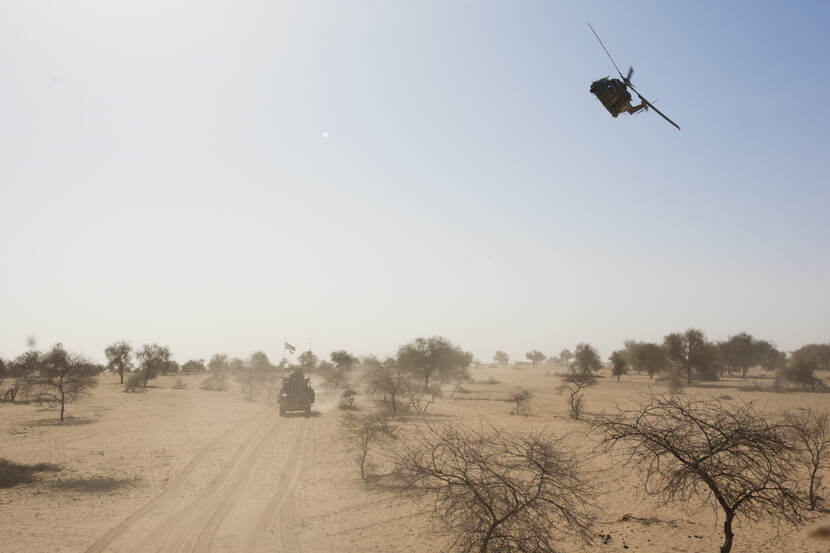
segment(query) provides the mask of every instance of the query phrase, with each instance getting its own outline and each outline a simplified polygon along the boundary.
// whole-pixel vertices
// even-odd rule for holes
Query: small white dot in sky
[[[322,133],[322,137],[325,139],[327,139],[329,137],[329,133],[327,131],[323,131]]]

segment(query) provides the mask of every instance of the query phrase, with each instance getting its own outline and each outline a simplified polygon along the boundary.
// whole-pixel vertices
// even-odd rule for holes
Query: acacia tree
[[[544,361],[546,357],[543,353],[537,350],[531,350],[525,354],[526,359],[530,361],[534,367],[540,362]]]
[[[564,367],[568,367],[573,356],[569,349],[565,348],[559,354],[559,358]]]
[[[509,363],[510,357],[507,353],[501,350],[497,350],[493,356],[493,360],[500,365],[505,365]]]
[[[409,374],[404,371],[396,359],[389,357],[383,361],[371,356],[364,358],[363,363],[366,372],[367,390],[370,394],[380,395],[384,404],[389,407],[393,416],[397,415],[401,397],[405,392],[409,383]]]
[[[60,421],[64,422],[65,404],[74,402],[80,395],[85,393],[95,385],[98,368],[94,363],[79,355],[69,354],[59,342],[48,352],[44,355],[41,365],[37,374],[29,375],[26,383],[28,392],[33,396],[36,401],[43,401],[60,404]]]
[[[112,344],[105,349],[105,353],[108,362],[106,368],[111,371],[119,374],[120,378],[120,383],[124,384],[124,371],[129,372],[133,369],[133,365],[131,356],[132,350],[131,346],[125,341],[120,341]]]
[[[580,419],[584,406],[584,390],[587,388],[596,384],[596,379],[593,373],[589,371],[585,372],[578,370],[574,365],[567,374],[560,376],[564,383],[561,388],[569,392],[569,406],[570,416],[575,419]]]
[[[157,378],[158,374],[170,372],[173,363],[172,356],[168,347],[159,345],[155,344],[146,344],[136,351],[136,358],[138,361],[144,388],[146,388],[149,380]]]
[[[210,372],[215,373],[220,372],[227,371],[229,367],[228,364],[228,355],[223,353],[217,353],[212,356],[208,363],[207,367]]]
[[[322,361],[318,364],[317,373],[323,380],[323,386],[328,393],[333,392],[347,385],[347,379],[346,374],[342,371],[338,370],[336,366],[332,363],[327,361]]]
[[[349,383],[349,375],[359,363],[359,359],[344,350],[340,350],[330,353],[331,362],[320,362],[317,369],[324,381],[324,387],[330,392],[347,387]]]
[[[403,479],[402,489],[416,498],[431,497],[434,502],[433,517],[445,526],[452,539],[448,550],[460,553],[489,553],[506,552],[529,553],[556,553],[561,551],[559,543],[566,536],[591,544],[594,515],[590,505],[591,489],[581,477],[576,458],[561,441],[539,432],[515,433],[493,428],[478,430],[455,424],[419,426],[393,453],[397,475]]]
[[[697,329],[690,328],[683,333],[672,333],[665,336],[663,343],[668,359],[675,363],[678,368],[686,375],[687,384],[691,385],[694,368],[700,365],[700,361],[703,356],[706,342],[704,333]]]
[[[574,356],[574,366],[576,371],[585,375],[594,373],[602,368],[602,364],[599,354],[595,348],[589,344],[585,343],[581,343],[576,346]]]
[[[241,362],[236,369],[237,379],[241,386],[242,392],[249,401],[255,397],[260,389],[267,381],[269,374],[273,374],[273,366],[265,353],[261,351],[252,354],[247,363]]]
[[[360,361],[357,357],[344,350],[339,350],[331,352],[330,357],[331,362],[332,362],[337,370],[344,374],[351,372],[359,363]]]
[[[727,341],[719,343],[718,346],[724,361],[724,366],[730,374],[734,371],[740,373],[745,378],[750,368],[758,364],[760,360],[760,352],[757,341],[749,334],[745,332],[740,333],[732,336],[731,335]]]
[[[643,361],[642,350],[645,343],[634,340],[624,340],[624,348],[623,352],[628,363],[637,374],[640,374],[644,367]]]
[[[646,371],[650,379],[657,373],[661,373],[664,369],[667,363],[666,351],[659,344],[646,342],[639,345],[637,352],[640,364]]]
[[[723,511],[724,542],[720,549],[721,553],[729,553],[734,537],[732,526],[737,515],[752,520],[770,517],[794,522],[799,520],[805,504],[796,491],[794,476],[798,449],[789,438],[786,425],[771,421],[748,405],[731,406],[716,400],[681,400],[673,397],[655,396],[637,411],[619,411],[616,415],[599,417],[593,420],[593,426],[602,435],[602,445],[609,450],[620,444],[625,448],[629,461],[643,473],[646,492],[659,497],[666,502],[700,499]]]
[[[786,363],[786,353],[779,351],[772,342],[762,340],[757,343],[756,347],[758,352],[758,362],[763,369],[769,371],[775,371],[781,369]]]
[[[297,360],[300,365],[306,373],[310,373],[314,371],[317,367],[319,359],[311,350],[307,350],[298,356]]]
[[[183,364],[181,368],[181,372],[186,373],[198,374],[206,371],[207,370],[204,359],[193,359],[189,360]]]
[[[803,462],[808,472],[809,477],[808,498],[810,510],[815,510],[820,499],[817,492],[821,486],[822,481],[819,471],[830,469],[830,415],[826,412],[820,412],[809,409],[801,409],[797,411],[785,414],[785,419],[789,425],[793,438],[801,446]]]
[[[513,393],[510,397],[511,401],[516,404],[515,415],[521,415],[523,410],[525,409],[530,400],[532,395],[529,391],[522,389]]]
[[[13,387],[6,391],[6,396],[13,403],[21,389],[25,395],[30,377],[38,375],[42,368],[44,359],[43,354],[35,350],[31,350],[21,354],[11,363],[8,371],[10,377],[14,377],[14,383]]]
[[[627,359],[624,351],[614,351],[608,359],[611,363],[612,375],[617,377],[619,382],[621,376],[627,374]]]
[[[427,393],[431,381],[436,380],[440,382],[444,382],[467,375],[467,369],[472,361],[472,355],[462,350],[443,337],[438,336],[429,338],[419,338],[408,344],[401,346],[397,353],[397,362],[401,369],[423,382],[423,390]]]
[[[811,391],[815,391],[823,385],[823,381],[814,375],[816,368],[814,363],[808,360],[800,359],[795,359],[783,368],[780,372],[781,377],[792,383],[799,384],[806,390]]]
[[[830,370],[830,343],[825,344],[810,344],[803,346],[792,352],[792,359],[796,362],[805,362],[813,366],[818,370]]]

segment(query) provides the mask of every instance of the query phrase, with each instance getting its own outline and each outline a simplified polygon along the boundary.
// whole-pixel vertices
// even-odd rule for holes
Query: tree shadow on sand
[[[96,477],[74,479],[58,481],[51,484],[52,488],[56,489],[95,493],[108,492],[127,487],[132,487],[136,481],[129,479],[117,479],[106,477],[94,476]]]
[[[310,411],[312,412],[306,413],[301,411],[297,412],[286,412],[279,416],[283,418],[308,418],[319,417],[321,416],[321,412],[314,410]]]
[[[58,418],[54,417],[25,421],[22,425],[29,426],[67,426],[84,425],[94,423],[95,419],[87,417],[75,417],[67,416],[62,423]]]
[[[0,488],[9,488],[21,484],[29,483],[33,482],[35,473],[47,471],[56,472],[61,470],[61,466],[45,463],[41,463],[30,465],[16,463],[0,457]]]

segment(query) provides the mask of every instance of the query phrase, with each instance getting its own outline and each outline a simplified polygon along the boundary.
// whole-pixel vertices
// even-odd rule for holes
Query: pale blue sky
[[[804,343],[830,340],[830,180],[827,175],[830,72],[829,4],[822,2],[571,3],[493,2],[17,2],[0,0],[0,357],[16,357],[33,334],[42,348],[57,341],[101,360],[104,345],[118,339],[169,344],[179,361],[223,351],[243,357],[260,348],[278,360],[283,339],[326,355],[332,349],[384,354],[416,336],[442,334],[486,360],[499,348],[516,357],[535,347],[549,354],[588,340],[606,356],[626,338],[658,340],[666,333],[695,325],[717,340],[744,330],[791,350]],[[680,133],[652,113],[613,119],[588,91],[590,82],[614,70],[585,24],[590,20],[621,67],[635,66],[633,83],[684,129]]]

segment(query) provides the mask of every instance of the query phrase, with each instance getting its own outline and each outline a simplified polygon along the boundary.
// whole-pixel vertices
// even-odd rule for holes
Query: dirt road
[[[314,418],[297,417],[279,418],[272,408],[262,413],[243,421],[217,438],[197,454],[165,489],[148,503],[107,532],[87,549],[86,553],[122,552],[139,553],[196,553],[245,551],[302,552],[301,538],[293,531],[296,515],[299,476],[305,463],[313,466],[317,449],[313,440]]]

